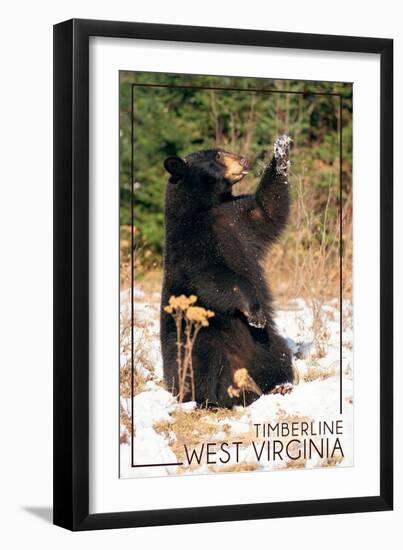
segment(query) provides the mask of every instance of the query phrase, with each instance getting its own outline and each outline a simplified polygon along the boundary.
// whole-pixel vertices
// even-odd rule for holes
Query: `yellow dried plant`
[[[164,311],[172,316],[175,321],[177,336],[177,355],[178,377],[178,400],[181,403],[189,389],[189,378],[192,400],[195,400],[195,385],[193,365],[193,347],[198,334],[201,328],[209,326],[209,321],[215,314],[214,312],[199,306],[194,306],[197,300],[197,296],[193,295],[187,296],[183,295],[177,296],[170,296],[168,304],[164,307]]]

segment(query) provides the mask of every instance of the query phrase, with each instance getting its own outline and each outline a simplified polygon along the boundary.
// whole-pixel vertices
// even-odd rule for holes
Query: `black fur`
[[[193,352],[193,362],[197,403],[228,407],[236,404],[249,404],[259,396],[255,393],[246,390],[238,397],[230,397],[228,387],[234,386],[233,373],[240,368],[245,368],[264,394],[282,383],[292,382],[291,354],[283,338],[278,334],[273,319],[271,294],[260,263],[271,245],[286,224],[289,210],[289,197],[287,177],[287,158],[273,158],[265,170],[255,194],[233,197],[232,184],[224,175],[224,168],[216,157],[222,150],[212,149],[191,154],[184,160],[175,157],[165,160],[165,166],[170,175],[165,198],[165,237],[164,276],[161,307],[161,340],[164,368],[164,377],[169,390],[178,393],[177,368],[176,328],[172,317],[163,310],[171,295],[197,295],[199,305],[214,311],[216,316],[210,320],[210,326],[200,330]],[[189,393],[185,399],[192,399]]]

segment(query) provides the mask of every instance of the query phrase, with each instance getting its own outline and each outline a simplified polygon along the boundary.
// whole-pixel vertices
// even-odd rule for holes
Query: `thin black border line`
[[[131,290],[130,308],[131,312],[130,326],[131,342],[130,344],[131,348],[130,356],[131,364],[131,468],[167,466],[181,466],[184,462],[175,462],[159,464],[134,464],[134,175],[135,171],[134,166],[134,86],[131,84],[131,198],[130,202],[131,212],[131,235],[130,239],[131,249],[130,268]],[[120,420],[120,410],[119,412],[119,422]],[[119,304],[120,302],[120,293],[119,295]],[[119,454],[119,462],[120,460],[120,452]],[[119,392],[120,394],[120,385]],[[120,441],[119,448],[120,450]]]
[[[186,85],[143,83],[132,83],[132,86],[139,87],[149,87],[153,88],[196,89],[206,90],[227,91],[253,92],[262,93],[277,93],[281,94],[306,95],[340,96],[340,93],[336,92],[316,92],[308,90],[304,91],[280,90],[252,88],[240,88],[232,87],[208,86]],[[282,81],[286,80],[289,81],[292,79],[285,79],[261,77],[237,76],[204,75],[189,73],[177,73],[183,76],[198,77],[202,76],[216,78],[235,78],[271,80]],[[348,84],[353,85],[350,82],[330,81],[325,82],[336,84]],[[318,81],[302,81],[305,82],[320,82]],[[122,71],[125,72],[139,72],[137,71]],[[171,75],[175,75],[175,73],[168,73]],[[164,74],[162,73],[153,73],[156,74]]]
[[[339,290],[340,299],[339,310],[339,324],[340,342],[339,357],[340,367],[339,371],[340,411],[341,416],[343,412],[343,347],[342,349],[343,341],[343,269],[343,192],[342,185],[343,177],[342,173],[343,151],[342,149],[343,145],[342,133],[343,135],[343,119],[342,96],[340,93],[339,98],[339,191],[340,213],[339,224],[340,222],[339,233],[339,263],[340,261],[339,269],[340,273],[339,278],[340,289]],[[353,165],[351,162],[351,187],[352,185],[352,175]],[[354,112],[352,112],[352,122],[354,126]],[[350,92],[354,92],[352,88]]]
[[[157,463],[143,464],[139,464],[131,465],[132,468],[149,467],[153,467],[172,466],[181,466],[185,463],[181,462],[172,462],[168,463],[165,463],[161,464]]]
[[[230,91],[264,93],[295,94],[290,91],[243,88],[198,86],[194,85],[180,85],[137,83],[130,83],[131,91],[131,209],[131,324],[131,442],[131,468],[149,467],[180,466],[184,463],[180,462],[153,464],[134,464],[134,327],[134,235],[133,231],[134,223],[134,110],[134,87],[140,87],[190,89]],[[342,189],[342,137],[343,125],[342,94],[331,92],[327,93],[303,92],[295,92],[296,95],[319,95],[339,98],[339,197],[339,317],[339,364],[339,414],[343,414],[342,396],[343,386],[343,353],[342,346],[343,338],[342,331],[343,321],[342,317],[343,289],[343,264],[342,255],[343,229],[342,218],[343,212]],[[333,84],[349,84],[353,93],[352,83],[338,81]],[[169,73],[176,76],[188,76],[188,73]],[[201,75],[191,74],[192,77],[206,76],[219,77],[219,75]],[[139,71],[121,71],[123,72],[137,74]],[[262,78],[262,80],[279,80],[275,78]],[[234,76],[230,78],[252,78],[250,77],[238,77]]]

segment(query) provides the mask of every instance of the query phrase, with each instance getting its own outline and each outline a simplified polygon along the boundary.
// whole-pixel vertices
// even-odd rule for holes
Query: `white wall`
[[[401,342],[396,342],[396,436],[400,433],[396,446],[396,511],[389,513],[366,514],[234,523],[72,534],[52,526],[37,515],[48,516],[51,502],[51,348],[51,206],[52,202],[51,173],[52,139],[51,135],[52,91],[52,24],[71,17],[235,27],[304,32],[389,37],[395,38],[395,98],[402,97],[403,31],[397,1],[384,0],[380,3],[339,0],[333,3],[295,0],[273,3],[251,0],[244,3],[212,0],[181,2],[177,0],[151,0],[147,2],[97,0],[15,1],[2,4],[1,47],[0,126],[2,140],[0,222],[2,268],[0,290],[1,334],[1,368],[0,387],[1,427],[0,543],[6,548],[21,548],[25,545],[46,548],[86,548],[89,543],[100,547],[163,544],[168,548],[201,547],[223,545],[264,547],[340,549],[343,545],[375,548],[395,541],[399,548],[399,526],[403,521],[401,489],[402,483],[401,465],[403,457],[400,389],[402,380],[398,360],[403,351]],[[396,151],[402,151],[402,106],[396,100]],[[395,209],[396,215],[402,208],[402,186],[396,186]],[[396,163],[395,182],[402,181],[402,164]],[[400,244],[401,220],[396,220],[396,240]],[[402,279],[401,254],[396,271],[396,280]],[[396,336],[401,332],[401,313],[397,317]],[[396,308],[402,305],[402,295],[396,294]]]

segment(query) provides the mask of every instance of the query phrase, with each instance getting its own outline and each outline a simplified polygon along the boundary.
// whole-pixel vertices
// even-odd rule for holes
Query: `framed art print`
[[[392,509],[393,461],[392,430],[392,217],[393,195],[392,159],[393,42],[388,39],[365,38],[84,20],[70,20],[54,27],[55,244],[54,413],[54,522],[74,530],[385,510]]]

